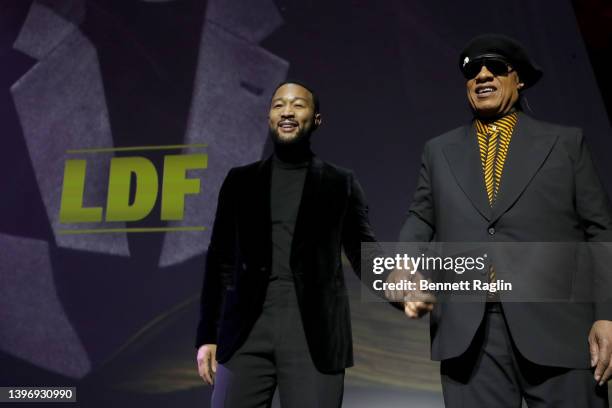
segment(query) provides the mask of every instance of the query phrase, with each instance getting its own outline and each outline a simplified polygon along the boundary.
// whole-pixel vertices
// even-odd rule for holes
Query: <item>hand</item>
[[[412,319],[417,319],[422,317],[433,309],[435,301],[435,296],[417,289],[413,290],[401,290],[403,289],[392,290],[387,289],[384,294],[391,302],[403,302],[404,311],[407,316]],[[417,271],[413,274],[406,270],[401,270],[397,269],[390,273],[387,279],[387,283],[398,283],[404,281],[418,282],[424,278],[421,273]]]
[[[433,310],[435,299],[432,294],[422,294],[424,300],[414,301],[406,301],[404,304],[404,309],[405,313],[409,318],[414,319],[418,319],[424,316],[429,312]]]
[[[387,276],[386,283],[398,284],[404,281],[414,281],[415,277],[407,270],[399,269],[395,269]],[[385,291],[385,296],[389,301],[394,302],[403,302],[410,295],[412,291],[408,290],[397,289],[393,290],[386,288]]]
[[[217,345],[213,344],[204,344],[198,349],[197,354],[197,362],[199,374],[209,386],[214,384],[214,377],[216,373],[217,369],[217,361],[215,357],[216,353]]]
[[[593,325],[589,334],[588,339],[590,348],[591,360],[591,367],[595,367],[594,377],[600,386],[609,380],[612,374],[612,362],[611,358],[612,350],[612,321],[604,320],[598,320]]]

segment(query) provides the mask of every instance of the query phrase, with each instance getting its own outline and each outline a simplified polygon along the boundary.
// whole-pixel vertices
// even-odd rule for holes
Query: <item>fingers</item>
[[[407,292],[403,290],[397,289],[393,290],[387,289],[385,289],[385,295],[388,300],[392,302],[402,302]],[[393,283],[397,283],[394,279],[389,282]]]
[[[409,318],[414,319],[417,317],[417,314],[414,302],[405,302],[405,308],[404,306],[405,313]]]
[[[602,375],[600,380],[599,381],[599,385],[601,386],[605,384],[610,378],[612,375],[612,361],[609,361],[608,365],[606,369]]]
[[[202,355],[201,359],[198,359],[198,370],[200,375],[208,385],[213,385],[213,377],[210,369],[211,365],[210,366],[210,361],[212,357],[212,353],[207,350]]]
[[[387,299],[393,302],[400,302],[402,301],[404,296],[404,292],[403,291],[395,290],[387,290],[389,289],[385,290],[385,295]]]
[[[410,296],[410,292],[409,291],[401,290],[397,289],[399,290],[386,290],[385,294],[388,300],[392,302],[403,302],[406,298]]]
[[[424,303],[428,304],[436,302],[435,296],[429,293],[419,290],[414,286],[415,278],[416,277],[422,276],[417,272],[415,276],[410,275],[408,272],[395,270],[391,273],[387,279],[387,283],[394,284],[398,284],[405,280],[410,281],[413,285],[413,287],[408,289],[404,288],[400,289],[388,289],[388,285],[384,292],[387,299],[392,302],[417,303],[417,307],[415,310],[412,306],[404,311],[410,316],[414,314],[416,318],[431,310],[431,306],[424,306]]]
[[[396,269],[388,275],[386,282],[396,287],[392,290],[386,287],[385,291],[385,295],[388,300],[392,302],[403,302],[405,297],[409,294],[410,291],[403,289],[400,284],[404,281],[411,280],[411,276],[410,273],[404,270],[398,270]]]
[[[405,302],[404,309],[406,314],[409,318],[414,319],[420,318],[433,309],[433,304],[428,302],[418,301],[414,302]]]
[[[591,367],[595,367],[597,365],[599,358],[599,348],[597,342],[591,334],[588,339],[589,344],[589,348],[591,360]]]
[[[429,304],[427,305],[432,304],[436,302],[436,299],[434,295],[428,292],[418,291],[412,294],[411,295],[411,301],[416,301],[422,303]]]
[[[601,339],[598,343],[599,348],[598,359],[594,375],[595,380],[601,385],[609,378],[610,374],[610,355],[612,351],[610,345],[609,341],[606,339]],[[607,373],[608,377],[604,378]]]

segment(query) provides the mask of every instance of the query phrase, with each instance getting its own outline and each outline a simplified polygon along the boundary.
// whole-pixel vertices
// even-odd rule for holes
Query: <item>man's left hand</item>
[[[591,359],[591,367],[595,367],[594,377],[600,386],[609,380],[612,374],[612,321],[606,320],[598,320],[593,325],[588,337]]]

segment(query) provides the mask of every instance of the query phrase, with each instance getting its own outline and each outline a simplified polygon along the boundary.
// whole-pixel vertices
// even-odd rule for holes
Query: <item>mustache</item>
[[[284,119],[277,122],[277,126],[281,126],[283,124],[287,124],[298,125],[298,122],[294,120],[286,119]]]
[[[298,131],[296,135],[296,139],[298,140],[304,138],[310,138],[310,137],[314,131],[314,129],[309,128],[307,129],[298,129]],[[277,141],[282,139],[280,135],[280,133],[276,127],[269,127],[268,131],[268,135],[273,139],[271,140]]]

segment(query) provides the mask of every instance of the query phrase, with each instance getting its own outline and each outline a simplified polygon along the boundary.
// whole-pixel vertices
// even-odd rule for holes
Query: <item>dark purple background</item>
[[[414,187],[424,141],[471,119],[457,59],[462,46],[474,35],[495,30],[520,39],[545,73],[541,82],[526,93],[530,113],[536,118],[583,128],[608,191],[612,191],[611,133],[604,100],[610,101],[609,61],[604,57],[610,53],[610,8],[597,1],[546,1],[512,0],[497,3],[483,0],[432,2],[344,0],[277,0],[273,1],[285,23],[261,41],[261,47],[290,63],[288,76],[305,80],[320,94],[324,124],[314,136],[314,151],[324,159],[354,170],[367,193],[373,225],[380,241],[395,240]],[[162,392],[116,390],[116,380],[123,372],[147,370],[152,360],[193,360],[192,339],[197,318],[197,294],[203,271],[203,253],[184,262],[164,268],[157,267],[163,236],[129,236],[130,258],[74,251],[56,246],[9,88],[37,62],[12,47],[32,2],[21,0],[0,0],[0,121],[3,141],[0,163],[0,234],[48,242],[49,261],[58,297],[90,358],[93,368],[84,378],[77,380],[43,369],[9,353],[0,352],[0,385],[78,385],[80,406],[169,406],[175,404],[205,406],[209,390],[190,380],[176,391]],[[115,145],[162,144],[181,143],[190,102],[199,31],[205,24],[207,2],[191,1],[191,22],[158,14],[145,19],[134,19],[135,1],[90,0],[79,29],[97,46]],[[412,402],[420,406],[440,406],[439,394],[421,388],[384,390],[374,387],[348,385],[345,404],[352,407],[383,395],[388,406]],[[111,8],[144,36],[138,42],[153,53],[170,82],[155,82],[154,69],[122,44],[121,30],[113,32],[110,21],[91,11],[100,5]],[[122,114],[126,108],[135,104],[143,107],[136,116]],[[252,1],[232,1],[232,7],[252,8]],[[265,133],[265,110],[253,119],[261,121],[261,133]],[[246,114],[238,109],[226,113],[230,119]],[[373,323],[366,337],[380,335]],[[28,257],[17,250],[14,254],[0,253],[5,256]],[[577,11],[585,41],[580,34],[574,7]],[[229,95],[225,98],[248,98],[244,94]],[[2,265],[0,273],[12,274]],[[356,336],[356,344],[366,339]],[[153,218],[144,225],[155,225]],[[238,150],[244,146],[226,146]]]

